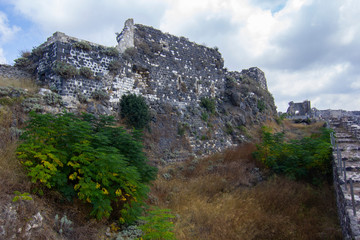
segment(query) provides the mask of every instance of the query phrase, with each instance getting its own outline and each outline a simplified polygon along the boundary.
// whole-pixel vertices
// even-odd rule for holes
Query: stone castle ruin
[[[33,51],[29,58],[35,66],[33,73],[38,84],[49,87],[52,91],[61,95],[69,111],[75,111],[79,105],[80,99],[87,99],[85,108],[90,112],[111,114],[116,115],[119,109],[119,102],[122,95],[132,93],[143,96],[149,104],[153,116],[151,126],[155,151],[164,159],[186,157],[190,154],[204,154],[221,150],[247,139],[240,127],[253,124],[259,124],[275,114],[276,110],[272,96],[268,91],[264,73],[258,68],[254,67],[240,72],[227,70],[224,66],[224,61],[219,51],[215,48],[211,48],[196,44],[183,37],[177,37],[150,27],[134,23],[131,18],[125,22],[124,30],[116,37],[118,43],[117,47],[108,47],[71,37],[59,32],[54,33],[48,40]],[[212,115],[200,106],[203,98],[213,99],[216,104],[216,113]],[[91,100],[95,94],[105,95],[103,100],[95,102]]]
[[[299,116],[310,117],[313,115],[311,107],[311,102],[308,100],[306,100],[300,103],[294,103],[293,101],[289,102],[289,106],[287,110],[287,114],[290,116]]]

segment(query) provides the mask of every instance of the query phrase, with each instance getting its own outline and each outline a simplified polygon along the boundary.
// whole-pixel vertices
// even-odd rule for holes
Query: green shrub
[[[209,118],[209,116],[207,112],[202,112],[201,117],[201,119],[205,122],[207,122]]]
[[[80,72],[80,76],[81,75],[88,79],[93,79],[94,77],[94,75],[91,69],[86,67],[81,67],[79,71]]]
[[[138,129],[142,129],[147,126],[150,120],[150,113],[149,108],[146,103],[144,98],[142,96],[138,96],[135,94],[131,94],[127,95],[123,95],[120,102],[120,113],[122,118],[125,118],[128,124]]]
[[[178,127],[178,135],[180,136],[184,136],[185,132],[188,130],[189,130],[189,125],[186,123],[182,123],[184,124],[179,124]]]
[[[110,73],[115,74],[117,74],[119,71],[121,67],[121,65],[119,61],[114,60],[110,62],[108,68]]]
[[[323,127],[321,135],[315,135],[298,140],[292,140],[289,142],[284,142],[284,133],[277,133],[273,134],[267,129],[263,128],[262,137],[262,143],[257,146],[257,151],[253,153],[255,157],[276,173],[285,175],[296,180],[305,180],[314,184],[318,184],[325,180],[331,179],[331,167],[332,153],[329,134],[329,130]]]
[[[57,74],[66,79],[68,79],[77,75],[78,75],[78,72],[75,66],[72,65],[64,62],[58,61],[56,61],[52,69]]]
[[[91,45],[88,42],[84,41],[80,41],[82,42],[77,42],[73,43],[73,47],[76,48],[81,49],[85,51],[91,51],[92,49]]]
[[[124,59],[124,60],[128,61],[134,58],[136,55],[138,51],[137,50],[135,47],[129,47],[131,48],[127,48],[122,55],[122,56]]]
[[[225,132],[230,135],[233,134],[234,130],[232,124],[229,122],[228,121],[225,125]]]
[[[26,192],[22,193],[18,191],[15,191],[14,194],[16,195],[12,200],[12,202],[16,202],[24,200],[26,201],[30,201],[34,199],[29,195],[31,194]]]
[[[21,57],[14,60],[15,63],[14,66],[22,68],[26,68],[30,66],[31,64],[32,66],[32,62],[29,58],[25,57]]]
[[[100,52],[105,55],[110,56],[111,56],[115,57],[119,55],[119,52],[116,47],[108,47],[106,48],[101,50]]]
[[[263,112],[265,110],[266,106],[264,100],[261,99],[257,101],[257,107],[259,111],[259,112]]]
[[[141,220],[145,221],[144,225],[139,226],[143,233],[141,239],[146,240],[176,240],[175,235],[172,231],[173,231],[174,225],[171,219],[175,218],[175,216],[171,214],[169,209],[161,209],[157,207],[148,212],[145,217],[140,217]]]
[[[31,52],[32,55],[38,58],[41,58],[44,52],[44,49],[41,47],[36,47],[38,48],[33,48]]]
[[[209,113],[213,114],[215,113],[216,105],[215,99],[206,97],[202,97],[200,100],[200,106],[206,109]]]
[[[71,200],[75,198],[92,205],[91,215],[99,219],[112,215],[118,217],[121,223],[131,223],[142,213],[143,201],[147,196],[148,188],[147,184],[156,177],[156,169],[148,165],[141,141],[140,132],[136,131],[129,133],[121,127],[114,127],[114,117],[102,116],[96,119],[93,115],[85,114],[79,116],[69,113],[55,115],[30,113],[30,118],[25,132],[22,136],[23,141],[17,149],[17,157],[25,167],[32,182],[43,188],[53,188],[60,192],[66,199]]]
[[[109,100],[110,98],[109,94],[105,90],[99,89],[101,90],[94,90],[96,91],[92,92],[91,97],[96,100],[100,101],[105,100]]]

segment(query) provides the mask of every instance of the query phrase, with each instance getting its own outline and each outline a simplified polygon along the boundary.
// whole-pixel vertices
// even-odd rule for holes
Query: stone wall
[[[360,239],[360,230],[359,226],[360,220],[360,200],[359,195],[360,179],[360,175],[358,171],[360,160],[359,155],[360,143],[357,129],[352,122],[347,119],[336,119],[334,118],[330,120],[331,126],[334,129],[336,138],[332,137],[332,141],[334,152],[333,151],[334,158],[333,167],[334,187],[336,195],[338,214],[343,234],[344,239]],[[351,191],[351,186],[353,187]]]
[[[13,79],[33,79],[34,76],[31,74],[23,70],[16,67],[10,65],[6,65],[0,64],[0,76],[4,78]]]
[[[312,112],[311,105],[310,101],[306,100],[304,102],[300,103],[294,103],[293,101],[289,102],[289,106],[287,110],[287,114],[290,116],[306,116],[310,117],[312,116]]]
[[[115,49],[82,40],[57,32],[44,43],[38,47],[37,55],[29,57],[37,64],[36,77],[39,84],[44,85],[64,96],[65,102],[82,97],[90,99],[94,92],[102,91],[108,95],[110,101],[104,105],[115,115],[122,95],[129,93],[141,94],[147,100],[153,115],[151,127],[155,133],[157,128],[170,133],[164,137],[160,131],[157,138],[152,140],[158,145],[158,156],[164,155],[162,151],[166,148],[172,158],[184,158],[189,154],[206,154],[224,149],[246,140],[244,125],[258,124],[275,114],[276,110],[273,98],[268,91],[264,73],[259,68],[252,68],[238,72],[229,72],[224,67],[224,60],[217,49],[196,44],[183,37],[177,37],[147,26],[136,24],[131,19],[125,22],[124,30],[117,36],[118,46],[118,52],[110,51]],[[75,67],[78,71],[84,68],[92,70],[91,76],[84,76],[76,74],[66,78],[57,72],[54,68],[60,63]],[[200,105],[203,98],[215,100],[216,109],[215,113],[209,113]],[[182,148],[184,141],[189,147],[184,151]],[[187,152],[178,156],[173,152]],[[186,131],[179,135],[181,129]]]

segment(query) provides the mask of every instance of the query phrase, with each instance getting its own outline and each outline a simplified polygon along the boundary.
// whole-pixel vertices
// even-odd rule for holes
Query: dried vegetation
[[[254,144],[246,144],[234,149],[202,159],[194,159],[181,164],[176,164],[165,167],[159,172],[159,176],[153,185],[151,203],[164,208],[170,208],[177,217],[175,224],[175,231],[178,238],[182,240],[199,239],[257,239],[312,239],[342,239],[341,232],[338,222],[335,201],[332,186],[325,183],[319,188],[306,183],[293,181],[285,178],[272,175],[251,157],[255,148]],[[295,137],[300,132],[305,135],[317,132],[322,123],[318,123],[308,126],[284,121],[282,126],[275,125],[278,131],[285,131],[288,137]]]

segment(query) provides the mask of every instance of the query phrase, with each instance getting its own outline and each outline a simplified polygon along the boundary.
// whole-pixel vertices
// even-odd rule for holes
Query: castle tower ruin
[[[118,34],[116,38],[118,43],[117,48],[118,49],[120,53],[124,53],[126,49],[136,46],[134,44],[134,20],[132,19],[127,19],[125,23],[124,28],[120,34]]]

